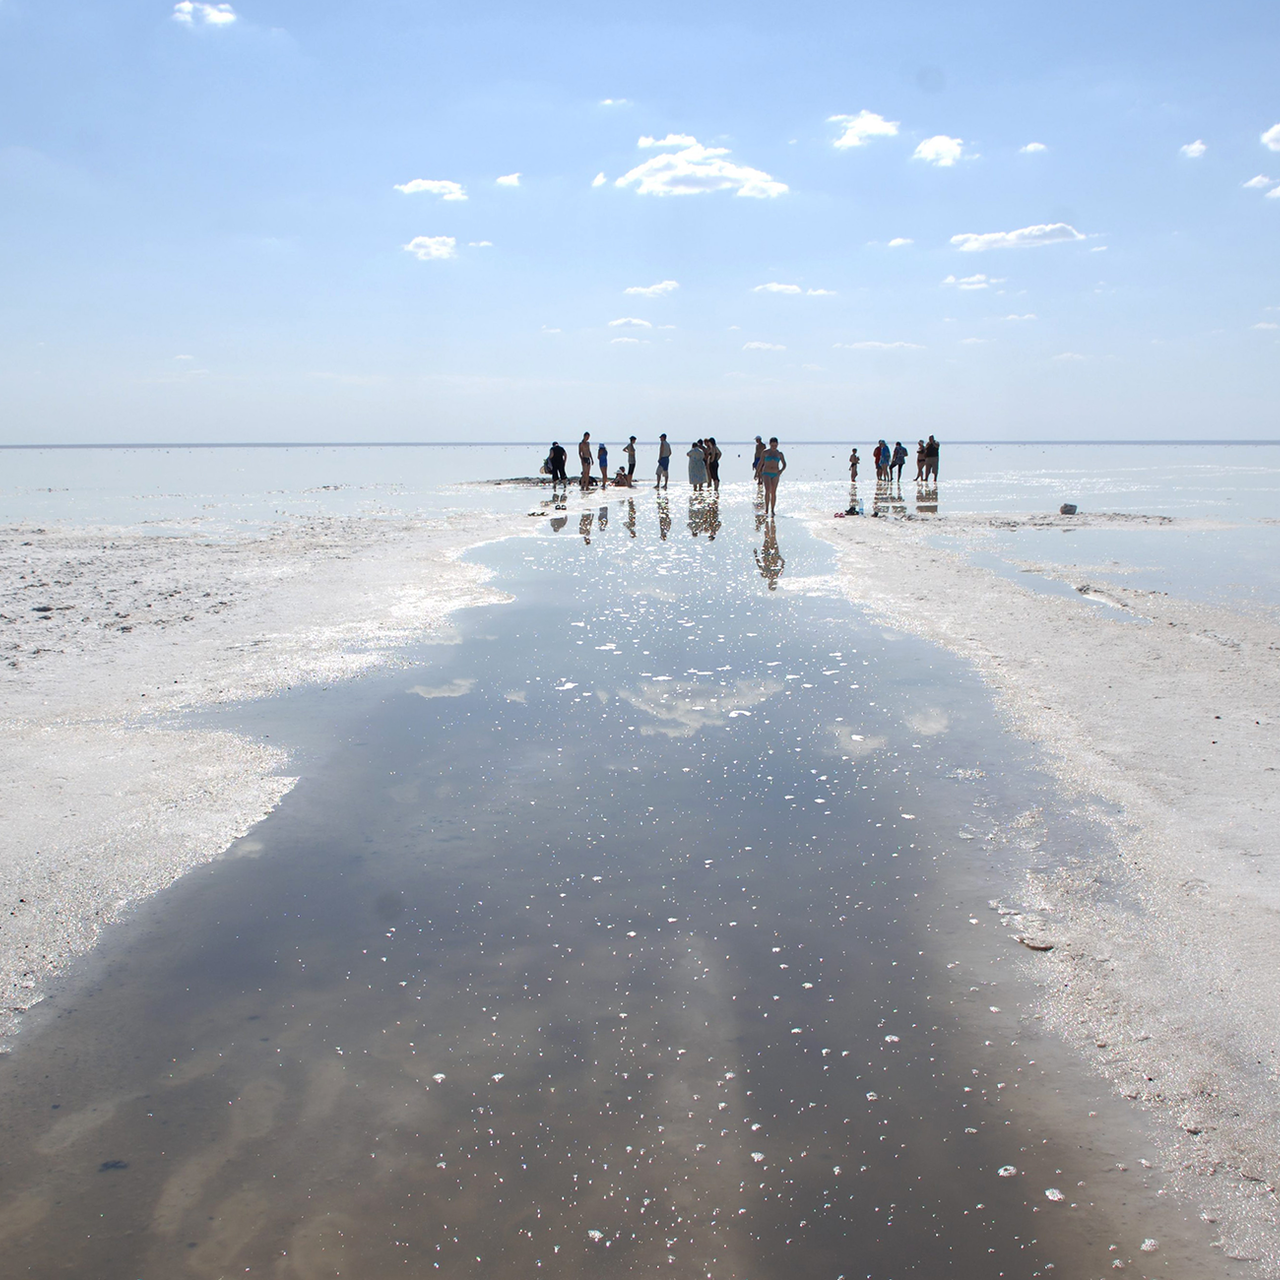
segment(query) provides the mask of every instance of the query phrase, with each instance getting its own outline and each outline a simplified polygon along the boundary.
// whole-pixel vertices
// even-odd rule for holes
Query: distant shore
[[[1280,754],[1275,747],[1280,705],[1280,628],[1270,619],[1122,586],[1088,587],[1088,578],[1044,570],[1078,588],[1080,599],[1036,591],[966,559],[985,530],[1067,524],[1056,516],[965,516],[915,521],[848,518],[812,513],[806,523],[838,552],[838,589],[886,623],[944,646],[974,664],[1013,730],[1034,744],[1070,802],[1110,830],[1109,848],[1065,851],[1054,874],[1028,873],[1016,900],[999,904],[1011,946],[1042,993],[1034,1016],[1052,1026],[1124,1095],[1151,1110],[1174,1180],[1220,1231],[1224,1255],[1280,1268],[1280,985]],[[1160,516],[1072,517],[1072,527],[1187,525]],[[938,549],[939,533],[956,535],[956,550]]]

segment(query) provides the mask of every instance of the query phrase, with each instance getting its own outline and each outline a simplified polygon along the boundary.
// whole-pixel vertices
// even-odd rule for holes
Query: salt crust
[[[3,663],[0,751],[0,1048],[16,1030],[23,1012],[44,997],[51,976],[94,944],[103,926],[128,907],[217,855],[265,816],[293,786],[284,751],[240,735],[181,727],[181,712],[207,704],[264,697],[291,686],[349,678],[387,661],[407,643],[447,636],[448,614],[460,607],[504,599],[485,585],[486,570],[458,559],[463,550],[519,530],[512,517],[478,515],[444,521],[358,518],[301,520],[219,540],[117,529],[10,527],[0,532],[0,659]]]
[[[1025,1014],[1057,1029],[1121,1094],[1149,1108],[1165,1162],[1166,1186],[1197,1203],[1204,1221],[1217,1224],[1226,1257],[1260,1262],[1259,1274],[1280,1275],[1280,1227],[1275,1190],[1280,1181],[1280,796],[1275,727],[1280,701],[1280,629],[1271,620],[1109,584],[1110,608],[1036,591],[968,562],[962,552],[991,528],[1144,524],[1184,531],[1191,522],[1142,517],[861,519],[811,516],[809,526],[839,551],[839,589],[882,621],[945,646],[974,665],[1013,731],[1035,743],[1069,801],[1110,829],[1098,848],[1056,849],[1057,871],[1027,870],[1022,903],[1001,909],[1010,938],[1041,994]],[[957,534],[958,551],[938,550],[937,534]],[[1036,848],[1025,832],[1009,832],[1012,847]],[[1019,945],[1018,937],[1053,949],[1033,952]],[[1021,826],[1040,826],[1030,811]]]

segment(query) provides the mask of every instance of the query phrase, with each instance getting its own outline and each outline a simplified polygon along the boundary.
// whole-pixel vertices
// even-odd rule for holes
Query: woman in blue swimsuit
[[[770,438],[768,447],[761,456],[760,465],[760,476],[764,490],[764,510],[766,517],[776,513],[776,499],[778,480],[787,466],[784,454],[779,450],[777,437]]]

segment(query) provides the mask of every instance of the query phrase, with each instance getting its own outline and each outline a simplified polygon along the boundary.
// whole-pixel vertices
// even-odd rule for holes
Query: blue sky
[[[748,437],[764,430],[795,439],[945,438],[1280,438],[1280,13],[1274,5],[1098,4],[540,4],[143,0],[0,0],[0,439],[6,442],[160,440],[519,440],[574,433]]]

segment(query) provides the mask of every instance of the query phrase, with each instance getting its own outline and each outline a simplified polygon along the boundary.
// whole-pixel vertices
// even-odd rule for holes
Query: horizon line
[[[537,441],[305,441],[228,441],[0,443],[0,450],[78,450],[177,449],[402,448],[467,447],[545,447]],[[1280,445],[1280,439],[1162,438],[1158,439],[1105,439],[1043,440],[1013,439],[943,440],[949,446],[1171,446],[1242,446]],[[787,442],[789,446],[817,446],[850,444],[849,438],[834,440],[795,440]],[[721,441],[727,445],[750,445],[754,439]],[[637,440],[638,444],[656,444],[657,440]]]

